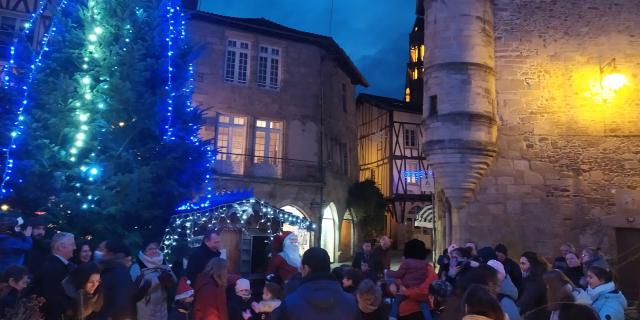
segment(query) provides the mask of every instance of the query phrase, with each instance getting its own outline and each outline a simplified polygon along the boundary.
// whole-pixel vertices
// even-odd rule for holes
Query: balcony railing
[[[321,176],[320,163],[316,161],[294,159],[275,157],[266,157],[242,154],[230,153],[222,153],[218,152],[215,164],[215,174],[223,176],[238,176],[254,178],[272,178],[285,180],[311,182],[321,182]]]

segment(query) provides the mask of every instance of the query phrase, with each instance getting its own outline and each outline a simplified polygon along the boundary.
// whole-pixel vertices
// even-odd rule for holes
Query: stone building
[[[346,209],[347,190],[358,178],[355,118],[355,85],[368,86],[366,81],[347,55],[332,38],[289,28],[262,18],[257,19],[229,17],[193,10],[189,23],[190,36],[197,43],[201,43],[206,47],[195,64],[196,68],[194,102],[204,111],[207,124],[203,129],[202,136],[213,141],[218,151],[215,168],[214,187],[220,190],[253,189],[255,196],[276,206],[311,219],[318,227],[314,233],[300,232],[302,248],[318,244],[327,249],[333,261],[350,257],[356,240],[355,218]]]
[[[581,248],[588,246],[600,247],[613,264],[625,293],[636,298],[640,284],[637,270],[640,266],[640,141],[640,95],[637,90],[640,80],[640,4],[635,0],[519,0],[425,0],[425,73],[424,108],[426,139],[424,147],[436,180],[436,206],[439,244],[475,239],[481,245],[507,244],[515,257],[527,248],[554,257],[561,243],[568,241]]]

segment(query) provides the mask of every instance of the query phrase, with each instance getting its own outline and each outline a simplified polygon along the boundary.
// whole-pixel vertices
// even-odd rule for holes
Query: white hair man
[[[40,271],[36,276],[36,288],[42,297],[46,299],[44,307],[44,311],[46,319],[60,319],[65,310],[69,307],[65,298],[65,292],[61,283],[69,274],[69,272],[76,266],[68,260],[70,260],[76,247],[74,236],[72,233],[61,232],[54,235],[51,241],[51,246],[52,254],[47,257],[44,262]]]

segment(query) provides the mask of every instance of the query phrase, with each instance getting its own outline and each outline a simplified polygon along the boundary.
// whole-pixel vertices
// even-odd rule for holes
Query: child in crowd
[[[430,250],[426,248],[424,242],[417,239],[412,239],[405,244],[403,255],[404,259],[397,271],[387,270],[385,276],[389,279],[394,279],[396,285],[411,288],[419,287],[427,278],[427,269],[428,265],[427,256],[431,254]],[[399,305],[406,298],[401,295],[397,295],[393,303],[391,313],[389,319],[397,320],[399,309]],[[419,303],[420,309],[425,319],[431,319],[431,314],[429,310],[427,301]]]
[[[235,294],[228,294],[227,298],[228,302],[228,310],[229,320],[243,320],[254,319],[251,310],[251,305],[256,302],[252,297],[251,290],[250,281],[243,278],[239,278],[235,283]],[[247,311],[249,312],[247,317]]]
[[[354,294],[358,287],[358,286],[362,280],[362,274],[359,270],[352,268],[348,268],[343,272],[342,284],[343,290],[348,293]]]
[[[190,286],[190,282],[186,276],[182,276],[179,281],[177,286],[175,300],[175,309],[172,313],[169,319],[174,320],[186,320],[190,319],[191,312],[193,307],[194,293],[194,289]]]
[[[254,302],[251,306],[254,312],[258,314],[257,319],[262,320],[267,320],[271,319],[271,313],[275,309],[280,306],[283,295],[283,289],[281,285],[276,282],[270,282],[268,278],[263,289],[262,301],[259,303]]]

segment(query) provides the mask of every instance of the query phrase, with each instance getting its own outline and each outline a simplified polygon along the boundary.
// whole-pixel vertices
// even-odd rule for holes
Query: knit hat
[[[496,260],[492,259],[493,260],[489,260],[487,264],[488,265],[495,269],[498,273],[498,277],[501,282],[505,279],[506,275],[506,272],[502,263]]]
[[[179,281],[177,287],[176,293],[175,300],[179,300],[187,298],[193,296],[194,292],[193,288],[190,285],[190,281],[184,276],[182,276]]]
[[[322,248],[316,247],[312,247],[304,252],[302,259],[302,265],[306,265],[310,268],[312,273],[327,273],[331,271],[330,262],[330,258],[326,250]]]
[[[250,290],[250,284],[249,280],[242,278],[241,278],[237,280],[235,284],[235,289],[236,291],[243,290]]]
[[[272,246],[272,254],[275,255],[283,251],[284,245],[284,240],[293,232],[289,231],[284,231],[279,234],[275,236],[271,244]]]
[[[493,248],[489,247],[484,247],[480,249],[479,249],[477,253],[480,258],[482,263],[486,263],[491,260],[497,260],[497,256]]]
[[[508,253],[507,248],[504,244],[500,243],[499,244],[495,246],[495,252],[499,252],[505,255],[506,256],[508,256]]]

